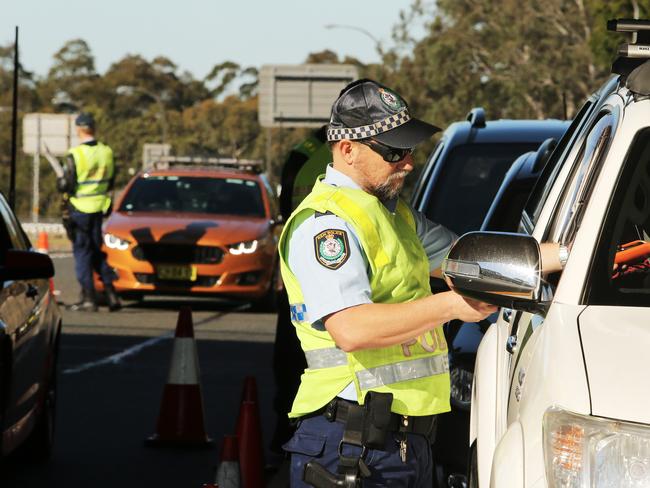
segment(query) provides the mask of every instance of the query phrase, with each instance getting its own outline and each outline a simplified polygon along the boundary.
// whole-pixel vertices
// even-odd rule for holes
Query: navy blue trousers
[[[399,453],[399,444],[393,435],[389,433],[383,450],[369,449],[366,454],[365,461],[371,472],[371,476],[363,480],[362,487],[432,487],[432,455],[429,441],[426,437],[416,434],[407,434],[407,450],[406,463],[402,462]],[[322,415],[301,420],[294,435],[282,448],[291,454],[290,487],[295,488],[310,487],[302,481],[305,464],[313,459],[331,472],[336,473],[339,460],[338,447],[343,434],[344,424],[337,422],[330,422]],[[349,455],[354,454],[344,450],[344,454]],[[354,449],[351,445],[345,448]]]
[[[74,225],[73,255],[75,262],[75,270],[77,279],[82,288],[88,290],[94,290],[93,277],[93,271],[97,272],[100,276],[103,284],[111,284],[114,279],[114,274],[107,264],[105,254],[101,251],[102,239],[102,231],[101,229],[103,216],[101,212],[89,214],[73,210],[72,209],[70,217]]]

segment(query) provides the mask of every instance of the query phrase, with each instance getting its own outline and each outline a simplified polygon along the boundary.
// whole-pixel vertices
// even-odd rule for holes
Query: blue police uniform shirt
[[[288,265],[300,284],[304,299],[304,306],[300,312],[316,329],[325,330],[322,319],[331,314],[347,308],[372,302],[369,275],[370,270],[367,259],[354,230],[344,219],[332,214],[315,214],[304,221],[294,230],[289,242]],[[411,208],[416,224],[416,232],[422,243],[429,260],[430,271],[439,268],[451,245],[458,238],[453,232],[427,219],[425,215]],[[333,269],[322,264],[314,250],[314,237],[331,229],[344,231],[348,238],[348,256],[341,266]],[[331,164],[327,167],[323,183],[339,187],[362,189],[352,179],[333,168]],[[352,382],[337,396],[350,400],[356,401],[356,391]],[[397,204],[397,199],[381,202],[393,213]]]

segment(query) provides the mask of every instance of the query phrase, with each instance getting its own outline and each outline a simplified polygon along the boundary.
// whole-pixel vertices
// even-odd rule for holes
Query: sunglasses
[[[414,148],[397,148],[386,145],[373,139],[367,138],[369,139],[363,139],[356,141],[367,146],[382,157],[387,163],[396,163],[402,161],[405,157],[413,152]]]

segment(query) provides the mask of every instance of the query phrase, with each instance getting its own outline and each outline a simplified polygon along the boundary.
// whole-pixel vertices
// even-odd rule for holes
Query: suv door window
[[[628,153],[603,225],[588,282],[592,285],[586,291],[588,304],[607,305],[622,305],[644,307],[650,307],[650,128],[646,128],[637,134]]]
[[[577,159],[578,163],[574,165],[562,195],[556,208],[550,229],[546,234],[544,241],[557,242],[568,245],[572,243],[583,216],[585,205],[588,199],[607,153],[621,113],[616,106],[609,111],[602,112],[585,139]]]
[[[585,124],[594,106],[594,102],[589,100],[582,107],[561,139],[550,157],[534,187],[526,204],[524,214],[524,229],[526,233],[530,234],[536,223],[544,203],[557,176],[561,167],[558,163],[565,160],[565,156],[568,152],[573,144],[573,140],[576,135],[580,133],[579,129]]]

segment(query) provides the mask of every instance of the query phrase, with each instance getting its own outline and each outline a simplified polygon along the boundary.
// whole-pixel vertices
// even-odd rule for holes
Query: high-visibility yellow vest
[[[279,242],[282,275],[288,294],[292,310],[292,319],[306,357],[308,366],[301,378],[301,383],[289,417],[298,417],[318,410],[344,389],[351,381],[355,384],[358,401],[362,404],[367,391],[389,392],[393,394],[392,411],[402,415],[429,415],[449,411],[450,384],[446,341],[441,327],[436,327],[419,337],[400,345],[346,353],[338,348],[328,331],[315,329],[309,321],[309,311],[305,306],[299,282],[288,266],[289,241],[293,230],[316,212],[331,212],[345,220],[354,230],[369,262],[371,298],[374,303],[399,303],[412,301],[430,295],[428,258],[416,233],[414,217],[406,204],[400,200],[393,215],[376,197],[357,189],[333,187],[318,180],[309,196],[305,199],[288,220]]]
[[[326,143],[320,141],[314,137],[310,137],[294,149],[308,156],[307,160],[299,170],[296,175],[293,186],[292,197],[292,208],[294,211],[302,201],[310,192],[318,176],[324,173],[328,164],[332,161],[332,155],[330,150]]]
[[[106,212],[110,206],[111,200],[108,194],[110,182],[114,173],[113,153],[109,146],[99,142],[93,146],[84,144],[71,148],[68,153],[74,157],[77,180],[75,191],[70,197],[70,203],[79,211],[85,213]]]

